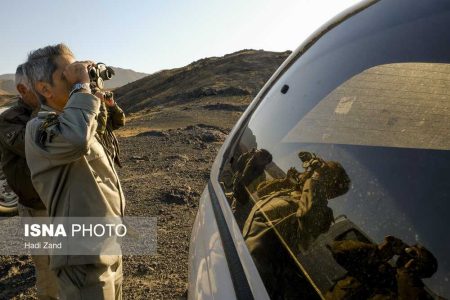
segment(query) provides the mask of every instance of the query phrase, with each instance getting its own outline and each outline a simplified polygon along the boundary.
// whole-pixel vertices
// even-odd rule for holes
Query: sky
[[[17,0],[2,2],[0,13],[0,74],[14,73],[17,65],[25,61],[28,53],[33,50],[49,45],[65,42],[79,60],[91,60],[105,63],[109,65],[147,73],[183,66],[202,58],[223,55],[244,49],[263,49],[269,51],[294,50],[311,34],[327,21],[350,6],[355,5],[360,0],[164,0],[32,0]]]

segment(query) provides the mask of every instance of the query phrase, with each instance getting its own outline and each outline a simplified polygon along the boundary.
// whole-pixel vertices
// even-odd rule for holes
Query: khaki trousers
[[[49,255],[31,255],[32,259],[35,265],[37,298],[40,300],[49,300],[58,299],[58,288],[56,275],[54,271],[50,270],[49,265]],[[47,213],[45,209],[36,209],[30,208],[20,204],[18,204],[18,213],[20,217],[46,217]]]
[[[120,258],[118,262],[113,265],[92,264],[78,265],[74,265],[62,267],[55,270],[57,275],[59,288],[60,288],[60,299],[63,300],[120,300],[122,299],[122,283],[123,279],[122,270],[122,259]]]

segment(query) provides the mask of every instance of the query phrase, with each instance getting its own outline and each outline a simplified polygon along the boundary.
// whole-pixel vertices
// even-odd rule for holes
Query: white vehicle
[[[364,2],[336,17],[301,45],[280,67],[255,98],[227,138],[212,167],[210,180],[201,197],[190,245],[189,299],[368,299],[372,298],[433,299],[450,299],[450,100],[450,0],[383,0]]]

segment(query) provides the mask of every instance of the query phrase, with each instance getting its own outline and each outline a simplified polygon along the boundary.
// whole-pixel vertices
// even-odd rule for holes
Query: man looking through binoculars
[[[33,184],[45,206],[49,217],[90,217],[123,216],[125,201],[121,186],[111,158],[98,133],[98,117],[104,96],[99,90],[93,96],[90,86],[91,80],[87,69],[95,66],[90,61],[76,62],[73,54],[65,44],[52,45],[31,52],[23,68],[31,86],[41,102],[41,108],[37,118],[32,119],[27,125],[25,137],[25,150]],[[61,299],[121,299],[122,291],[122,258],[118,255],[101,255],[77,256],[59,255],[50,257],[50,268],[56,272]]]

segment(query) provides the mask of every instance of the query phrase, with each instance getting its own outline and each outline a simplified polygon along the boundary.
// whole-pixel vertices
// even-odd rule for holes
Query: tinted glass
[[[232,155],[224,166],[220,179],[250,252],[272,299],[288,299],[322,297],[333,299],[364,299],[379,296],[410,299],[415,297],[424,298],[450,297],[450,240],[446,229],[450,227],[450,72],[450,34],[446,32],[450,18],[449,2],[438,1],[381,1],[338,25],[324,35],[286,70],[266,94],[246,125]]]

